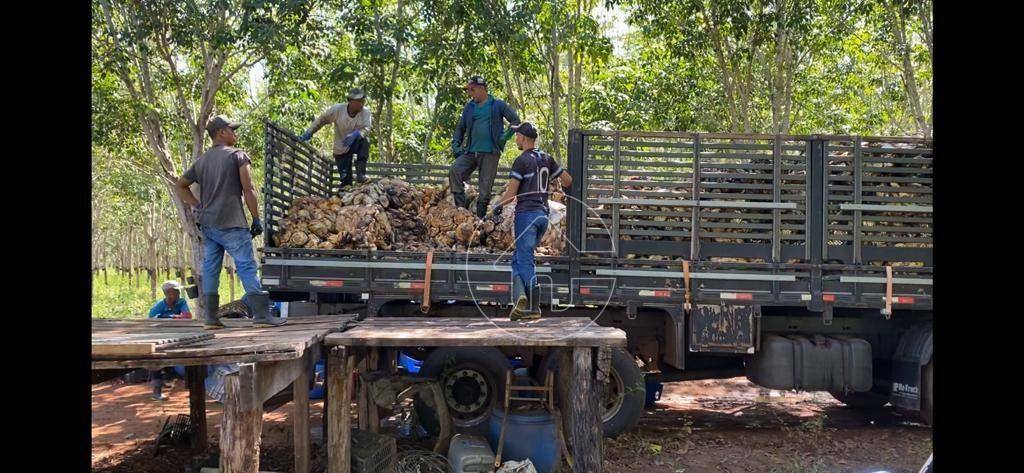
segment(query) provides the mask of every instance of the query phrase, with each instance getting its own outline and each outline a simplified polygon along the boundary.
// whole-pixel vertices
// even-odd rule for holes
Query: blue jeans
[[[546,231],[549,222],[547,213],[541,209],[516,214],[514,218],[515,245],[511,267],[513,279],[518,278],[522,284],[522,288],[529,294],[531,289],[536,285],[536,269],[534,255],[535,249]],[[513,301],[518,298],[515,288],[516,284],[513,284]]]
[[[217,294],[219,287],[219,278],[225,249],[234,260],[236,271],[247,294],[255,294],[261,292],[262,288],[257,276],[257,266],[253,255],[252,236],[249,230],[245,228],[239,228],[217,229],[203,226],[202,230],[204,237],[204,253],[202,289],[204,294]]]

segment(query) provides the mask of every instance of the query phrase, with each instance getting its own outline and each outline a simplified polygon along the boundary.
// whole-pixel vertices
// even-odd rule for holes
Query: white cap
[[[180,291],[182,289],[182,285],[178,281],[174,280],[168,280],[163,283],[161,287],[162,291],[166,292],[169,289],[175,289]]]

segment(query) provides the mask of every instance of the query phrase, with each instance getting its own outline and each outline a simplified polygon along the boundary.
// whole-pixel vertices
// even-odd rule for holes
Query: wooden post
[[[367,385],[357,378],[356,384],[357,406],[357,411],[358,428],[361,430],[367,430],[369,426],[369,408],[370,410]],[[365,348],[361,354],[357,363],[360,375],[364,374],[370,371],[370,359],[367,355]]]
[[[208,446],[208,430],[206,414],[205,393],[205,385],[204,383],[207,371],[207,367],[202,365],[197,366],[186,366],[186,383],[189,390],[190,412],[190,421],[195,427],[192,439],[192,448],[198,452],[204,452]]]
[[[306,367],[298,376],[293,383],[293,431],[295,454],[295,464],[294,469],[295,473],[310,473],[310,440],[309,417],[309,383],[310,375],[308,363]]]
[[[367,416],[368,427],[371,433],[379,433],[380,427],[380,418],[377,405],[369,395],[368,387],[364,386],[364,383],[360,382],[361,390],[361,394],[366,404],[364,411]],[[366,356],[366,373],[376,371],[380,369],[380,350],[376,347],[370,347]]]
[[[574,471],[599,473],[601,469],[602,455],[601,451],[603,431],[599,405],[599,397],[595,380],[592,347],[575,347],[571,351],[565,350],[560,360],[559,372],[570,376],[563,376],[559,383],[562,390],[562,404],[565,414],[566,431],[569,433],[568,440],[572,448]]]
[[[350,449],[351,443],[350,437],[351,421],[351,377],[354,370],[354,358],[350,356],[346,347],[334,347],[329,354],[330,361],[328,365],[330,370],[327,377],[327,381],[330,385],[330,394],[333,398],[330,407],[328,417],[329,428],[327,445],[328,461],[327,473],[350,473],[351,453]]]
[[[241,363],[238,372],[225,377],[224,413],[220,441],[220,468],[222,473],[259,473],[259,458],[260,436],[262,428],[262,403],[257,398],[255,379],[256,363]]]

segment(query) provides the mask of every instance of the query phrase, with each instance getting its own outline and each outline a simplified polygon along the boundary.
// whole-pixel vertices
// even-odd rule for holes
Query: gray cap
[[[487,82],[482,76],[478,75],[472,75],[467,82],[467,86],[471,84],[480,86],[487,87]]]
[[[162,284],[161,289],[165,292],[170,289],[181,290],[183,286],[179,282],[175,280],[168,280]]]
[[[226,126],[235,129],[239,128],[242,124],[238,122],[234,122],[230,120],[224,115],[217,115],[210,120],[206,126],[206,130],[211,133],[214,133],[218,130]]]
[[[365,98],[366,96],[365,92],[360,88],[356,87],[351,89],[348,93],[347,98],[349,100],[359,100]]]

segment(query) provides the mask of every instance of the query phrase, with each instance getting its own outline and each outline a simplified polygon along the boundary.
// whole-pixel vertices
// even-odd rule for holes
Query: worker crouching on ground
[[[465,192],[464,181],[468,180],[475,169],[479,168],[479,193],[476,212],[478,217],[483,218],[486,213],[498,167],[499,158],[507,141],[511,136],[511,130],[503,133],[503,119],[514,125],[520,124],[519,115],[505,102],[495,98],[488,93],[486,81],[480,76],[472,76],[465,88],[471,99],[465,106],[462,112],[451,143],[452,150],[455,160],[450,169],[449,182],[454,202],[457,207],[469,208]]]
[[[263,290],[257,277],[257,266],[254,259],[252,239],[264,231],[259,216],[257,199],[251,177],[250,158],[245,152],[234,147],[237,141],[236,131],[242,124],[229,121],[223,114],[210,120],[206,128],[214,144],[177,181],[176,190],[181,199],[198,213],[204,244],[204,258],[201,288],[205,303],[204,329],[211,330],[225,327],[217,315],[219,304],[219,282],[225,250],[234,258],[237,272],[246,293],[242,299],[252,314],[255,327],[284,325],[285,319],[269,316],[269,293]],[[195,181],[200,185],[200,200],[196,200],[189,187]],[[252,218],[251,227],[247,223],[242,203],[243,196]]]
[[[150,311],[148,317],[154,318],[191,319],[192,315],[186,300],[180,297],[180,291],[182,287],[176,280],[168,280],[162,284],[161,288],[164,294],[164,298],[156,302]],[[153,389],[152,397],[154,400],[163,401],[167,399],[161,392],[164,387],[164,374],[172,369],[167,367],[150,371],[150,382]]]
[[[369,151],[369,142],[367,137],[372,121],[371,111],[364,107],[366,96],[363,90],[359,88],[352,88],[348,94],[346,104],[334,104],[313,121],[309,128],[299,138],[307,142],[320,128],[331,122],[334,126],[334,136],[333,153],[338,169],[342,188],[352,184],[352,156],[356,155],[356,164],[357,182],[366,182],[366,167]]]
[[[535,250],[547,229],[549,212],[548,203],[548,185],[551,180],[558,179],[564,189],[571,185],[572,177],[549,155],[536,147],[538,132],[530,122],[525,122],[512,128],[518,149],[523,151],[514,161],[506,190],[500,201],[491,209],[494,216],[498,217],[504,204],[515,198],[514,226],[515,238],[512,267],[514,306],[510,314],[510,320],[535,319],[540,318],[540,289],[536,279]]]

